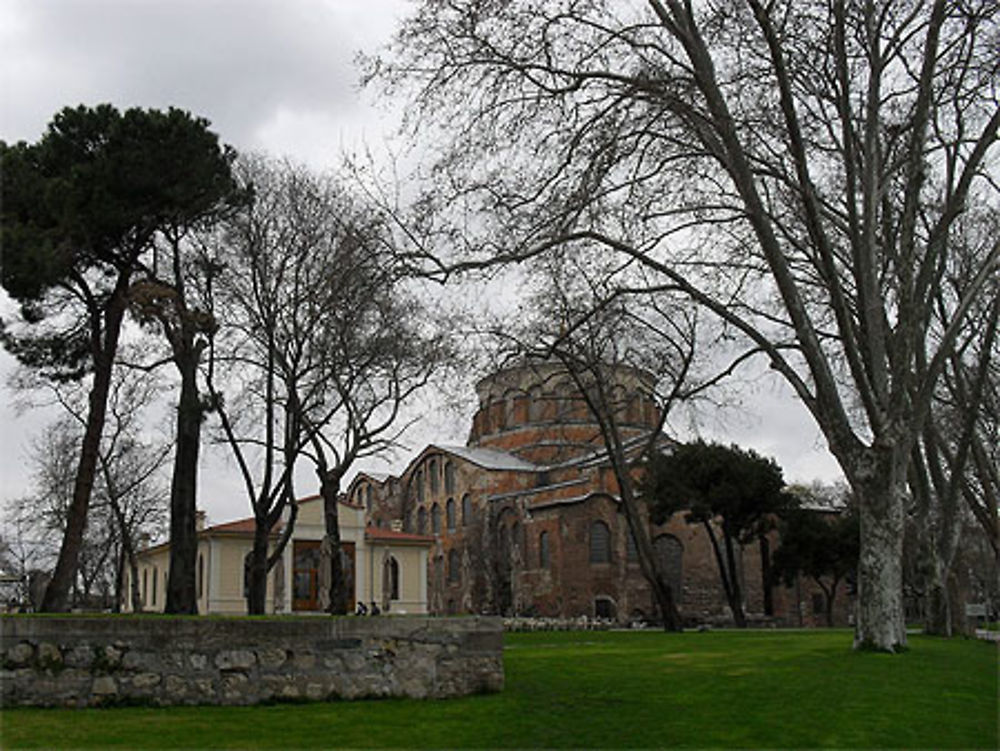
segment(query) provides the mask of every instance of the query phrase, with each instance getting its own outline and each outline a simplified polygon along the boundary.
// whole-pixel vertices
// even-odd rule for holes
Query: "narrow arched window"
[[[428,473],[431,493],[437,493],[440,486],[440,478],[438,472],[438,464],[436,459],[431,459],[428,464]]]
[[[456,516],[455,503],[453,499],[449,498],[446,505],[446,520],[448,531],[454,531],[456,526]]]
[[[418,511],[417,516],[417,534],[425,534],[427,526],[427,512],[425,508],[421,507]]]
[[[544,531],[539,535],[539,567],[543,569],[548,569],[550,564],[549,541],[549,533]]]
[[[144,568],[142,576],[142,602],[144,606],[148,604],[148,576],[149,570]]]
[[[472,523],[472,514],[471,499],[469,495],[465,494],[462,498],[462,525],[467,526]]]
[[[458,551],[453,548],[448,555],[448,582],[454,584],[460,582],[461,575],[460,568],[460,557]]]
[[[435,534],[440,534],[441,530],[441,512],[440,507],[436,502],[432,507],[431,513],[432,525],[432,532]]]
[[[370,484],[365,487],[366,508],[369,513],[371,513],[373,506],[372,486]]]
[[[423,473],[422,471],[418,471],[415,476],[414,482],[415,482],[417,489],[417,495],[418,501],[422,503],[425,499],[425,491]]]
[[[455,494],[455,468],[452,462],[448,462],[444,465],[445,483],[445,492],[450,495]]]
[[[155,608],[157,601],[157,592],[158,570],[155,566],[152,572],[152,604]]]
[[[591,524],[590,533],[589,562],[593,564],[610,563],[610,536],[608,526],[602,521],[596,521]]]
[[[396,600],[400,599],[400,570],[398,561],[395,557],[391,556],[385,560],[384,569],[383,586],[385,591],[391,600]]]

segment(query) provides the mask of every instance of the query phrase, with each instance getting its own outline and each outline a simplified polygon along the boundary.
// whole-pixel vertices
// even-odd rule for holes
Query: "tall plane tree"
[[[962,294],[948,299],[947,324],[939,332],[931,323],[936,294],[953,253],[955,221],[971,202],[996,207],[1000,193],[986,168],[999,149],[1000,7],[992,0],[912,2],[908,0],[803,2],[649,0],[643,4],[465,0],[449,3],[426,1],[404,22],[390,57],[371,61],[370,75],[409,95],[412,133],[440,150],[430,190],[415,206],[442,245],[418,247],[414,256],[441,272],[589,245],[648,267],[757,345],[815,419],[857,497],[862,539],[855,646],[894,651],[906,645],[902,592],[902,537],[909,462],[940,377],[971,304],[998,267],[1000,240],[976,261]]]
[[[150,250],[158,231],[201,214],[217,202],[228,171],[227,160],[207,122],[175,108],[167,111],[131,109],[121,112],[111,106],[66,108],[55,116],[38,143],[0,144],[0,168],[2,172],[2,243],[4,254],[0,283],[21,306],[19,320],[3,322],[3,343],[19,360],[55,380],[91,379],[88,411],[61,550],[41,607],[48,611],[65,611],[79,556],[97,465],[113,365],[133,282],[141,258]]]

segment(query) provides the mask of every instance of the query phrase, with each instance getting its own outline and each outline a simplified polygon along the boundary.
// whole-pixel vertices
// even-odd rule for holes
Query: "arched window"
[[[417,500],[422,503],[425,499],[425,491],[423,473],[422,471],[418,470],[414,479],[417,489]]]
[[[436,503],[434,503],[431,510],[432,528],[432,532],[435,534],[440,534],[441,530],[441,513],[440,506]]]
[[[157,591],[158,571],[156,567],[154,567],[152,573],[152,604],[155,608],[157,601]]]
[[[550,564],[549,541],[549,536],[548,532],[544,531],[539,535],[539,567],[543,569],[548,569]]]
[[[197,568],[197,598],[200,599],[203,597],[204,587],[204,559],[203,555],[199,554]]]
[[[399,587],[400,585],[400,571],[398,561],[393,556],[389,556],[384,562],[383,577],[383,591],[388,595],[390,600],[400,600],[400,595]]]
[[[373,506],[372,486],[370,484],[365,486],[365,503],[367,511],[371,513]]]
[[[434,584],[440,591],[440,587],[444,584],[444,559],[443,555],[437,555],[434,560]]]
[[[610,537],[608,525],[601,521],[596,521],[591,524],[590,533],[589,562],[593,564],[609,563],[611,558],[610,553]]]
[[[460,568],[460,557],[458,551],[453,548],[448,555],[448,582],[454,584],[460,582],[461,575]]]
[[[142,603],[144,606],[148,604],[148,576],[149,570],[144,568],[142,576]]]
[[[444,464],[445,484],[445,490],[446,494],[451,495],[455,493],[455,468],[452,462],[448,462]]]
[[[529,422],[536,422],[542,419],[543,415],[543,405],[541,387],[536,385],[529,388],[528,399],[528,418]]]
[[[438,472],[438,465],[436,459],[430,459],[428,465],[428,469],[430,488],[432,494],[437,493],[440,486],[440,478]]]
[[[626,524],[625,536],[626,534],[626,558],[628,562],[634,562],[638,561],[638,553],[636,540],[630,528]]]
[[[467,526],[472,523],[472,514],[471,499],[469,495],[465,494],[462,498],[462,525]]]
[[[600,596],[595,598],[594,605],[594,614],[596,618],[614,619],[616,616],[616,607],[614,601],[608,597]]]
[[[447,529],[450,531],[454,531],[456,527],[456,515],[454,498],[448,498],[446,506],[446,517]]]
[[[417,516],[417,534],[425,534],[427,526],[427,512],[425,508],[421,507],[418,511]]]

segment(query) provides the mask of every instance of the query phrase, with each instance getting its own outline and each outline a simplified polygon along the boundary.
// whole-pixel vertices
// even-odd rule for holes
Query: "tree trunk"
[[[951,619],[951,632],[953,636],[961,636],[970,637],[974,635],[974,626],[972,621],[964,612],[969,599],[968,579],[952,567],[950,573],[946,590],[948,596]]]
[[[129,571],[130,592],[126,594],[130,599],[133,612],[139,612],[141,608],[141,600],[139,595],[138,570],[135,549],[124,513],[113,490],[109,481],[109,502],[118,525],[121,542],[121,560],[118,579],[116,583],[116,603],[120,603],[126,593],[121,591],[121,579],[127,564]]]
[[[197,552],[196,509],[197,478],[201,428],[203,412],[196,381],[197,357],[174,356],[181,374],[181,391],[177,411],[177,433],[171,490],[170,549],[169,576],[165,612],[179,614],[197,614],[196,568]]]
[[[926,604],[924,630],[926,634],[948,637],[952,636],[952,620],[951,605],[947,585],[948,573],[936,551],[936,547],[933,538],[927,548],[935,552],[931,553],[929,580],[927,586]]]
[[[759,545],[761,560],[761,571],[763,598],[763,607],[765,616],[774,616],[773,593],[773,584],[772,580],[770,546],[766,535],[762,534],[759,538]]]
[[[730,583],[729,593],[729,605],[733,614],[735,625],[739,628],[746,628],[747,624],[742,604],[742,595],[735,558],[734,548],[731,535],[724,530],[723,532]]]
[[[851,484],[858,497],[861,543],[858,570],[857,618],[854,641],[855,648],[894,652],[906,649],[905,617],[902,596],[902,556],[904,525],[905,474],[908,458],[888,448],[866,450],[861,461],[861,472],[855,471]]]
[[[92,343],[94,368],[93,383],[89,396],[88,413],[78,466],[74,481],[73,498],[67,511],[65,532],[56,565],[46,589],[40,609],[44,612],[64,612],[68,610],[70,593],[74,586],[99,455],[100,445],[104,428],[113,367],[114,354],[117,348],[125,304],[125,291],[129,276],[121,275],[106,311],[103,342],[97,340]],[[90,316],[101,317],[99,311],[91,311]]]
[[[710,521],[706,520],[702,522],[710,541],[712,547],[724,593],[726,600],[733,614],[734,620],[736,619],[736,610],[733,606],[734,600],[734,584],[731,580],[726,561],[723,557],[718,541],[717,537]],[[740,607],[740,617],[742,617],[742,610]]]
[[[338,512],[339,478],[331,473],[321,479],[321,495],[324,506],[325,534],[321,547],[321,564],[325,570],[329,571],[329,587],[325,598],[327,603],[320,603],[329,614],[342,615],[347,613],[347,583],[344,578],[344,574],[341,553]]]
[[[133,613],[138,613],[142,611],[142,603],[139,585],[139,572],[137,562],[134,553],[129,557],[128,562],[130,573],[130,595]]]
[[[821,582],[820,584],[825,596],[825,613],[826,625],[832,628],[834,624],[833,615],[833,610],[839,579],[833,579],[829,588],[824,587]]]
[[[248,613],[252,615],[262,615],[266,613],[266,599],[268,544],[270,530],[263,521],[257,519],[255,527],[252,552],[249,559],[249,570],[245,572],[248,589],[247,603]]]
[[[615,469],[628,527],[635,543],[638,560],[644,578],[649,582],[654,599],[662,619],[664,631],[681,631],[682,627],[680,615],[677,608],[674,592],[655,556],[650,541],[645,520],[639,513],[632,489],[631,479],[626,468],[619,473],[619,462],[615,463]],[[623,460],[620,466],[625,466]]]

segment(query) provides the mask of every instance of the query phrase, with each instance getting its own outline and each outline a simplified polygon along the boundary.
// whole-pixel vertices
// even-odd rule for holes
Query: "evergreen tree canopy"
[[[773,460],[762,457],[752,450],[699,441],[679,445],[670,453],[656,456],[648,463],[645,484],[645,494],[650,504],[653,521],[660,524],[684,509],[687,523],[705,523],[720,517],[724,532],[744,545],[758,535],[770,514],[783,513],[793,501],[785,492],[781,468]]]
[[[107,103],[93,107],[66,108],[56,114],[38,143],[0,144],[0,167],[3,173],[1,243],[4,250],[0,284],[21,306],[21,319],[32,332],[3,329],[3,344],[23,362],[54,378],[79,378],[91,365],[94,328],[88,318],[102,311],[142,256],[151,246],[157,231],[181,224],[190,225],[231,195],[230,150],[221,147],[205,120],[173,107],[166,112],[134,108],[121,112]]]
[[[858,560],[860,531],[857,516],[849,509],[832,517],[814,510],[801,508],[788,515],[781,528],[781,545],[775,552],[773,562],[775,576],[791,586],[799,572],[819,582],[824,576],[836,583],[856,569]]]

